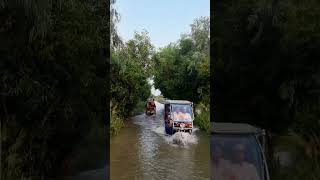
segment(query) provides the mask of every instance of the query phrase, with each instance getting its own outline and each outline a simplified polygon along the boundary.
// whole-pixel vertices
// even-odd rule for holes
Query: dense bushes
[[[204,130],[208,133],[210,133],[211,128],[210,119],[210,105],[206,105],[202,103],[199,103],[195,108],[196,110],[195,115],[195,119],[194,124],[200,128],[200,129]]]
[[[91,131],[91,127],[104,127],[106,120],[104,116],[106,105],[106,82],[107,58],[105,54],[108,47],[109,25],[108,18],[108,12],[105,8],[105,2],[91,4],[83,1],[57,1],[39,3],[31,1],[7,1],[1,4],[0,53],[1,51],[0,72],[1,84],[0,88],[1,98],[1,179],[21,179],[25,178],[46,179],[51,176],[73,173],[75,171],[65,172],[67,159],[72,159],[73,152],[79,142],[88,142],[86,138]],[[96,164],[99,160],[105,162],[105,153],[97,153]],[[95,138],[104,142],[103,132],[101,136]],[[99,147],[105,149],[105,143]]]
[[[110,120],[110,134],[112,135],[116,135],[124,125],[123,119],[123,115],[122,117],[117,110],[117,107],[113,106],[110,114],[111,115]]]

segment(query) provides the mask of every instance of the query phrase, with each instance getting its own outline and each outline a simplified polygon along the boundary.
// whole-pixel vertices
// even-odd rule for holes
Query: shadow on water
[[[108,180],[109,175],[108,175],[107,171],[108,173],[108,167],[106,166],[105,168],[101,169],[93,170],[84,172],[77,175],[78,176],[68,177],[67,177],[62,180]]]

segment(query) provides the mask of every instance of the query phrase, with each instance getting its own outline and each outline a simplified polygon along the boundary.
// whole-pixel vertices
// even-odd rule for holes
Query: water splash
[[[155,127],[151,130],[156,133],[162,136],[168,144],[175,146],[179,146],[186,147],[189,145],[193,144],[197,144],[198,143],[198,139],[196,135],[192,133],[193,134],[190,134],[186,132],[177,132],[171,136],[166,134],[165,132],[165,128],[162,126],[158,127]],[[194,129],[197,130],[199,129]]]
[[[173,143],[181,146],[187,146],[193,144],[197,144],[198,140],[196,136],[194,134],[190,134],[185,132],[176,132],[171,138]]]

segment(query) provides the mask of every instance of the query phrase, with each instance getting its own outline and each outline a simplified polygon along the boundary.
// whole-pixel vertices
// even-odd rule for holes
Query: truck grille
[[[185,123],[175,122],[174,125],[174,127],[181,127],[182,126],[183,127],[182,123],[183,125],[184,123],[184,128],[192,128],[192,123]]]

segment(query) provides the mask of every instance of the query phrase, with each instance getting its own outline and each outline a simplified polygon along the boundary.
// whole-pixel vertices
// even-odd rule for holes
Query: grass
[[[201,111],[201,113],[195,113],[195,118],[194,122],[196,126],[197,125],[200,129],[206,131],[204,132],[210,133],[210,126],[211,128],[210,121],[210,111],[208,107],[202,104],[200,104],[196,106],[196,109],[200,109]]]
[[[117,135],[120,131],[124,125],[124,118],[121,114],[117,109],[117,107],[113,107],[111,111],[110,124],[110,135],[113,136]],[[143,101],[139,101],[134,108],[131,113],[132,116],[138,115],[143,113],[145,109],[145,102]]]
[[[110,135],[113,136],[118,134],[120,130],[124,125],[124,124],[123,120],[119,114],[119,112],[115,109],[117,108],[113,108],[111,111],[111,115],[110,120],[111,118],[110,125]]]

